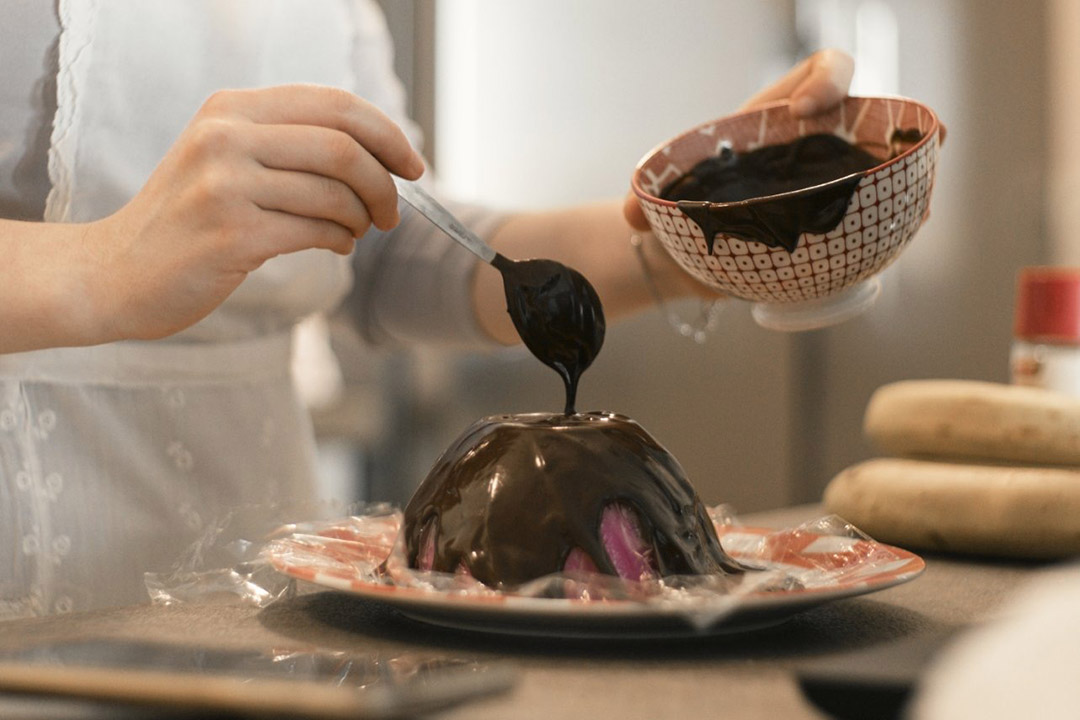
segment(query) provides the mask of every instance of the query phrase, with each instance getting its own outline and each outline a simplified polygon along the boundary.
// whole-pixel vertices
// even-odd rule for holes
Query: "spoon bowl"
[[[581,375],[591,364],[602,347],[606,328],[601,302],[595,290],[585,277],[575,270],[555,261],[543,259],[512,261],[498,253],[492,263],[502,273],[508,312],[519,335],[528,349],[542,362],[555,370],[563,380],[566,390],[565,414],[574,414],[578,382]]]

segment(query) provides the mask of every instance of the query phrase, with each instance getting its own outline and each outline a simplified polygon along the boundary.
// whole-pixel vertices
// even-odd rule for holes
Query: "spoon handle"
[[[460,244],[486,262],[491,264],[497,253],[475,234],[469,230],[436,200],[417,184],[393,175],[399,196]]]

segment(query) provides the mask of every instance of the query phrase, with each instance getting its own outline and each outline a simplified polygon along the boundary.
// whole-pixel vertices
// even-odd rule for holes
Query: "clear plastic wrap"
[[[311,518],[373,517],[394,512],[389,505],[321,503],[301,508],[265,505],[249,505],[238,507],[209,523],[198,539],[185,549],[168,573],[144,573],[144,583],[153,603],[164,605],[186,602],[238,602],[263,607],[277,600],[314,589],[300,586],[291,578],[278,572],[270,563],[265,553],[268,543],[277,538],[300,536],[305,532],[315,534],[340,524],[340,519],[312,520],[300,524],[289,522],[298,515]]]
[[[450,609],[468,606],[545,612],[549,607],[577,610],[636,608],[659,614],[675,614],[695,629],[710,628],[733,613],[762,610],[763,602],[798,609],[829,599],[880,589],[916,577],[924,566],[919,558],[903,550],[878,543],[838,516],[825,516],[790,529],[772,530],[744,527],[726,505],[709,510],[725,551],[751,569],[743,573],[698,576],[673,576],[636,581],[582,571],[555,573],[513,588],[493,589],[464,574],[423,571],[408,567],[400,531],[402,514],[388,505],[366,506],[343,518],[285,525],[260,542],[215,534],[243,560],[231,568],[198,570],[189,561],[184,572],[165,577],[148,575],[148,587],[155,602],[178,602],[219,596],[223,591],[240,601],[262,606],[297,591],[291,581],[308,582],[307,587],[340,589],[402,605],[402,600],[428,608],[444,603]],[[206,556],[203,551],[189,553],[190,558]]]

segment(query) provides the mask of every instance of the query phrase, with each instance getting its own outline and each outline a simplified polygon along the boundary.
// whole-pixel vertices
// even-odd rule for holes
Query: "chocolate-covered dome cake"
[[[509,588],[548,574],[569,571],[594,571],[636,580],[659,576],[719,573],[741,569],[722,549],[711,521],[678,462],[637,423],[622,415],[592,413],[503,415],[487,418],[472,425],[442,454],[409,503],[403,516],[407,556],[410,567],[447,572],[466,572],[491,587]]]

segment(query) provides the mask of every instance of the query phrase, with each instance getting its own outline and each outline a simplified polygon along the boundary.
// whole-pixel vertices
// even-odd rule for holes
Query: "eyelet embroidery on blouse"
[[[46,439],[49,434],[55,429],[57,421],[55,412],[51,410],[45,410],[38,414],[37,423],[37,431],[41,439]]]
[[[40,528],[37,524],[31,527],[31,533],[22,537],[22,553],[27,556],[33,556],[37,555],[40,548],[40,536],[39,538]]]
[[[11,432],[17,427],[17,416],[15,410],[12,408],[7,408],[0,412],[0,431]]]
[[[23,512],[28,529],[18,541],[18,549],[31,571],[29,593],[25,598],[4,598],[0,616],[13,615],[42,614],[51,610],[59,613],[63,607],[73,607],[72,599],[60,597],[51,603],[47,596],[58,569],[72,549],[71,537],[65,534],[52,534],[53,507],[64,490],[64,478],[58,471],[46,472],[41,465],[39,445],[46,443],[58,424],[58,416],[54,410],[47,408],[35,412],[24,386],[17,382],[0,384],[7,405],[0,410],[0,431],[11,433],[20,469],[16,471],[13,480],[14,490],[23,495],[24,500],[16,502],[14,512]]]
[[[180,473],[190,476],[194,467],[194,456],[180,440],[173,440],[166,448],[167,455],[172,459],[175,466]],[[190,502],[183,502],[177,508],[177,512],[188,528],[194,531],[202,530],[203,524],[201,516]],[[189,486],[191,482],[185,482],[183,486]]]
[[[172,459],[177,469],[185,473],[190,473],[194,465],[194,459],[193,455],[184,445],[181,441],[176,440],[169,443],[166,450],[167,455]]]
[[[59,473],[54,472],[47,475],[44,480],[39,489],[40,493],[51,502],[56,502],[56,501],[63,489],[63,478]]]
[[[71,538],[65,534],[57,535],[47,547],[43,548],[42,541],[42,534],[40,526],[34,525],[31,529],[31,533],[24,536],[22,540],[22,553],[29,557],[39,556],[41,562],[47,562],[54,566],[59,566],[66,555],[71,551]]]

